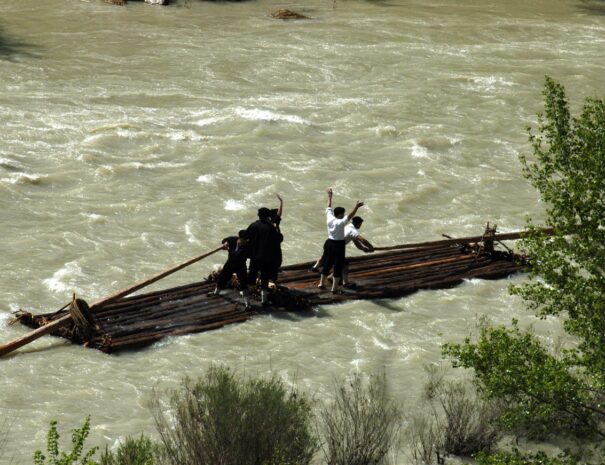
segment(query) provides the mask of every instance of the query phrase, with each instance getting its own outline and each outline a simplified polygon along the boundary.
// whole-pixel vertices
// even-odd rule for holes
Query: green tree
[[[522,245],[530,257],[532,266],[529,282],[512,288],[512,292],[522,297],[528,308],[541,317],[556,316],[561,317],[563,328],[574,341],[555,356],[531,333],[520,330],[515,321],[512,328],[484,328],[476,344],[469,339],[462,344],[445,346],[444,353],[453,357],[455,365],[474,369],[478,386],[485,397],[506,399],[510,406],[503,418],[505,426],[536,426],[544,432],[553,430],[553,425],[577,432],[595,431],[603,436],[602,423],[605,418],[605,267],[605,105],[602,99],[586,98],[579,117],[572,118],[563,85],[546,76],[544,114],[539,114],[537,132],[528,129],[533,155],[520,157],[526,177],[538,191],[546,209],[546,226],[554,229],[554,235],[546,235],[529,219],[531,233]]]
[[[53,420],[50,424],[50,428],[47,437],[47,452],[48,456],[46,456],[38,449],[34,455],[34,465],[72,465],[76,464],[85,465],[99,465],[92,458],[99,447],[94,447],[83,455],[84,445],[90,431],[90,417],[87,417],[82,427],[78,429],[74,429],[72,433],[72,447],[70,452],[63,452],[59,450],[59,442],[60,436],[57,429],[57,421]]]

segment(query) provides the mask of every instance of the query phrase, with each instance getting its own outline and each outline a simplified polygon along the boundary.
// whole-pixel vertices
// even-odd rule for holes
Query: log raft
[[[522,238],[525,233],[495,234],[495,229],[488,229],[480,236],[387,247],[381,252],[349,258],[350,266],[349,279],[357,285],[352,289],[344,289],[339,295],[317,288],[319,275],[310,270],[313,261],[283,267],[280,272],[277,286],[270,293],[271,304],[264,307],[254,301],[251,308],[246,309],[236,290],[227,290],[220,296],[207,296],[215,287],[212,276],[203,281],[163,290],[120,298],[117,294],[96,303],[85,313],[90,320],[84,329],[78,322],[82,317],[76,318],[73,311],[87,304],[79,298],[55,313],[34,315],[28,312],[21,312],[16,320],[29,327],[41,329],[61,320],[68,323],[59,325],[50,333],[77,343],[109,353],[147,346],[165,337],[200,332],[220,328],[226,325],[243,322],[256,315],[279,311],[308,311],[319,305],[336,304],[352,300],[402,297],[422,289],[435,289],[452,287],[468,279],[499,279],[527,269],[528,265],[526,258],[508,250],[497,250],[495,246],[499,241]]]

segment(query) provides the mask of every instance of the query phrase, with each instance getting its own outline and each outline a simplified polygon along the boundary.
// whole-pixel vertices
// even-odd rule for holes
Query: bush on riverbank
[[[325,437],[323,448],[324,455],[327,463],[331,465],[367,465],[384,463],[388,453],[398,441],[401,421],[401,408],[388,397],[387,390],[386,375],[372,376],[365,385],[359,374],[355,374],[350,382],[345,382],[337,388],[335,397],[332,404],[324,408],[321,414],[322,425]]]
[[[425,386],[425,398],[422,412],[412,417],[408,429],[408,435],[412,457],[416,463],[432,464],[441,462],[446,455],[471,456],[479,452],[491,452],[502,435],[497,420],[503,408],[498,402],[482,400],[472,385],[465,381],[454,381],[446,379],[444,370],[429,369],[429,378]]]
[[[160,446],[149,438],[141,434],[139,438],[127,437],[124,442],[119,445],[115,451],[110,451],[107,447],[101,457],[100,465],[154,465],[159,462],[156,460],[160,452]]]
[[[475,457],[477,465],[576,465],[579,461],[575,458],[569,455],[564,454],[554,457],[547,456],[544,452],[540,452],[533,454],[524,454],[515,449],[513,452],[500,452],[492,455],[481,453]]]
[[[152,410],[164,450],[165,462],[170,465],[287,465],[304,465],[309,463],[318,448],[318,439],[313,435],[311,403],[305,396],[292,389],[288,389],[279,378],[261,379],[245,379],[237,377],[226,367],[212,367],[205,376],[197,380],[185,379],[181,389],[173,392],[169,402],[170,412],[166,414],[157,393],[152,404]]]

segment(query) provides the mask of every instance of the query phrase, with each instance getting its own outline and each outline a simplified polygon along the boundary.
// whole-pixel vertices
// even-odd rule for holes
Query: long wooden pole
[[[375,247],[374,251],[381,251],[396,250],[414,248],[422,248],[449,245],[474,243],[483,241],[486,237],[482,235],[480,236],[476,236],[460,238],[455,238],[436,241],[406,244],[383,247]],[[518,232],[497,234],[489,238],[495,241],[512,240],[520,239],[527,236],[529,233],[525,231]],[[550,228],[542,229],[539,231],[546,235],[554,235],[554,230]]]
[[[91,309],[121,298],[133,293],[163,278],[219,251],[223,249],[222,245],[213,250],[197,256],[170,268],[134,285],[116,292],[95,302],[91,307]],[[36,329],[25,335],[0,346],[0,357],[5,355],[41,337],[54,331],[67,324],[71,321],[71,314],[67,314],[60,318]]]

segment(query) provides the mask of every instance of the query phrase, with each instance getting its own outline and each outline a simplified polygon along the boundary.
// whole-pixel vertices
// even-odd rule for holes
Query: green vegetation
[[[501,418],[503,425],[511,429],[520,428],[532,434],[543,435],[555,429],[580,436],[594,434],[605,436],[602,423],[605,418],[605,246],[605,103],[601,100],[587,98],[579,118],[572,118],[562,85],[547,77],[545,88],[545,115],[539,115],[538,135],[529,130],[533,151],[532,157],[521,157],[526,176],[537,189],[546,206],[547,226],[554,228],[556,234],[548,236],[533,228],[533,234],[523,243],[533,262],[530,282],[513,288],[512,292],[521,296],[530,308],[543,318],[561,316],[563,328],[573,341],[556,355],[530,332],[521,330],[514,320],[512,328],[484,328],[477,343],[466,340],[463,344],[446,346],[444,352],[454,358],[455,365],[474,369],[478,388],[486,398],[505,400],[509,406]]]
[[[169,417],[164,411],[157,396],[154,400],[152,410],[165,452],[167,463],[171,465],[202,465],[206,464],[241,465],[265,465],[308,464],[318,448],[318,442],[312,433],[312,415],[310,402],[302,394],[287,388],[281,380],[275,377],[268,379],[240,379],[225,367],[212,367],[203,378],[194,381],[187,379],[180,390],[174,392],[170,400],[171,411]],[[174,425],[169,418],[175,419]]]
[[[548,457],[545,453],[541,452],[534,454],[522,454],[517,449],[512,452],[500,452],[496,454],[490,455],[483,453],[478,454],[475,458],[478,465],[574,465],[578,463],[577,459],[567,455],[560,455],[556,457]]]
[[[87,465],[98,465],[92,458],[98,449],[96,446],[91,449],[83,456],[84,444],[90,432],[90,417],[87,417],[82,427],[78,429],[72,430],[71,451],[67,452],[63,452],[59,450],[59,442],[60,436],[56,427],[57,421],[53,420],[50,424],[50,428],[47,437],[47,452],[48,456],[46,456],[38,449],[34,455],[34,465],[70,465],[74,464]]]
[[[116,451],[109,451],[107,448],[101,457],[100,465],[156,465],[160,449],[158,445],[149,438],[143,435],[137,438],[127,437],[125,441],[119,445]]]
[[[386,375],[370,377],[369,382],[365,386],[360,375],[356,374],[349,383],[344,383],[338,387],[333,404],[325,408],[321,413],[322,424],[326,439],[323,449],[326,462],[331,465],[363,465],[384,463],[390,449],[397,443],[400,427],[401,409],[397,404],[390,400],[387,394]]]
[[[429,378],[425,386],[425,393],[421,413],[411,418],[407,432],[410,442],[411,456],[415,462],[424,464],[439,463],[442,457],[449,455],[470,456],[480,452],[490,452],[502,434],[496,421],[502,409],[500,403],[479,398],[475,388],[467,381],[455,380],[447,380],[445,371],[433,368],[428,370]]]

